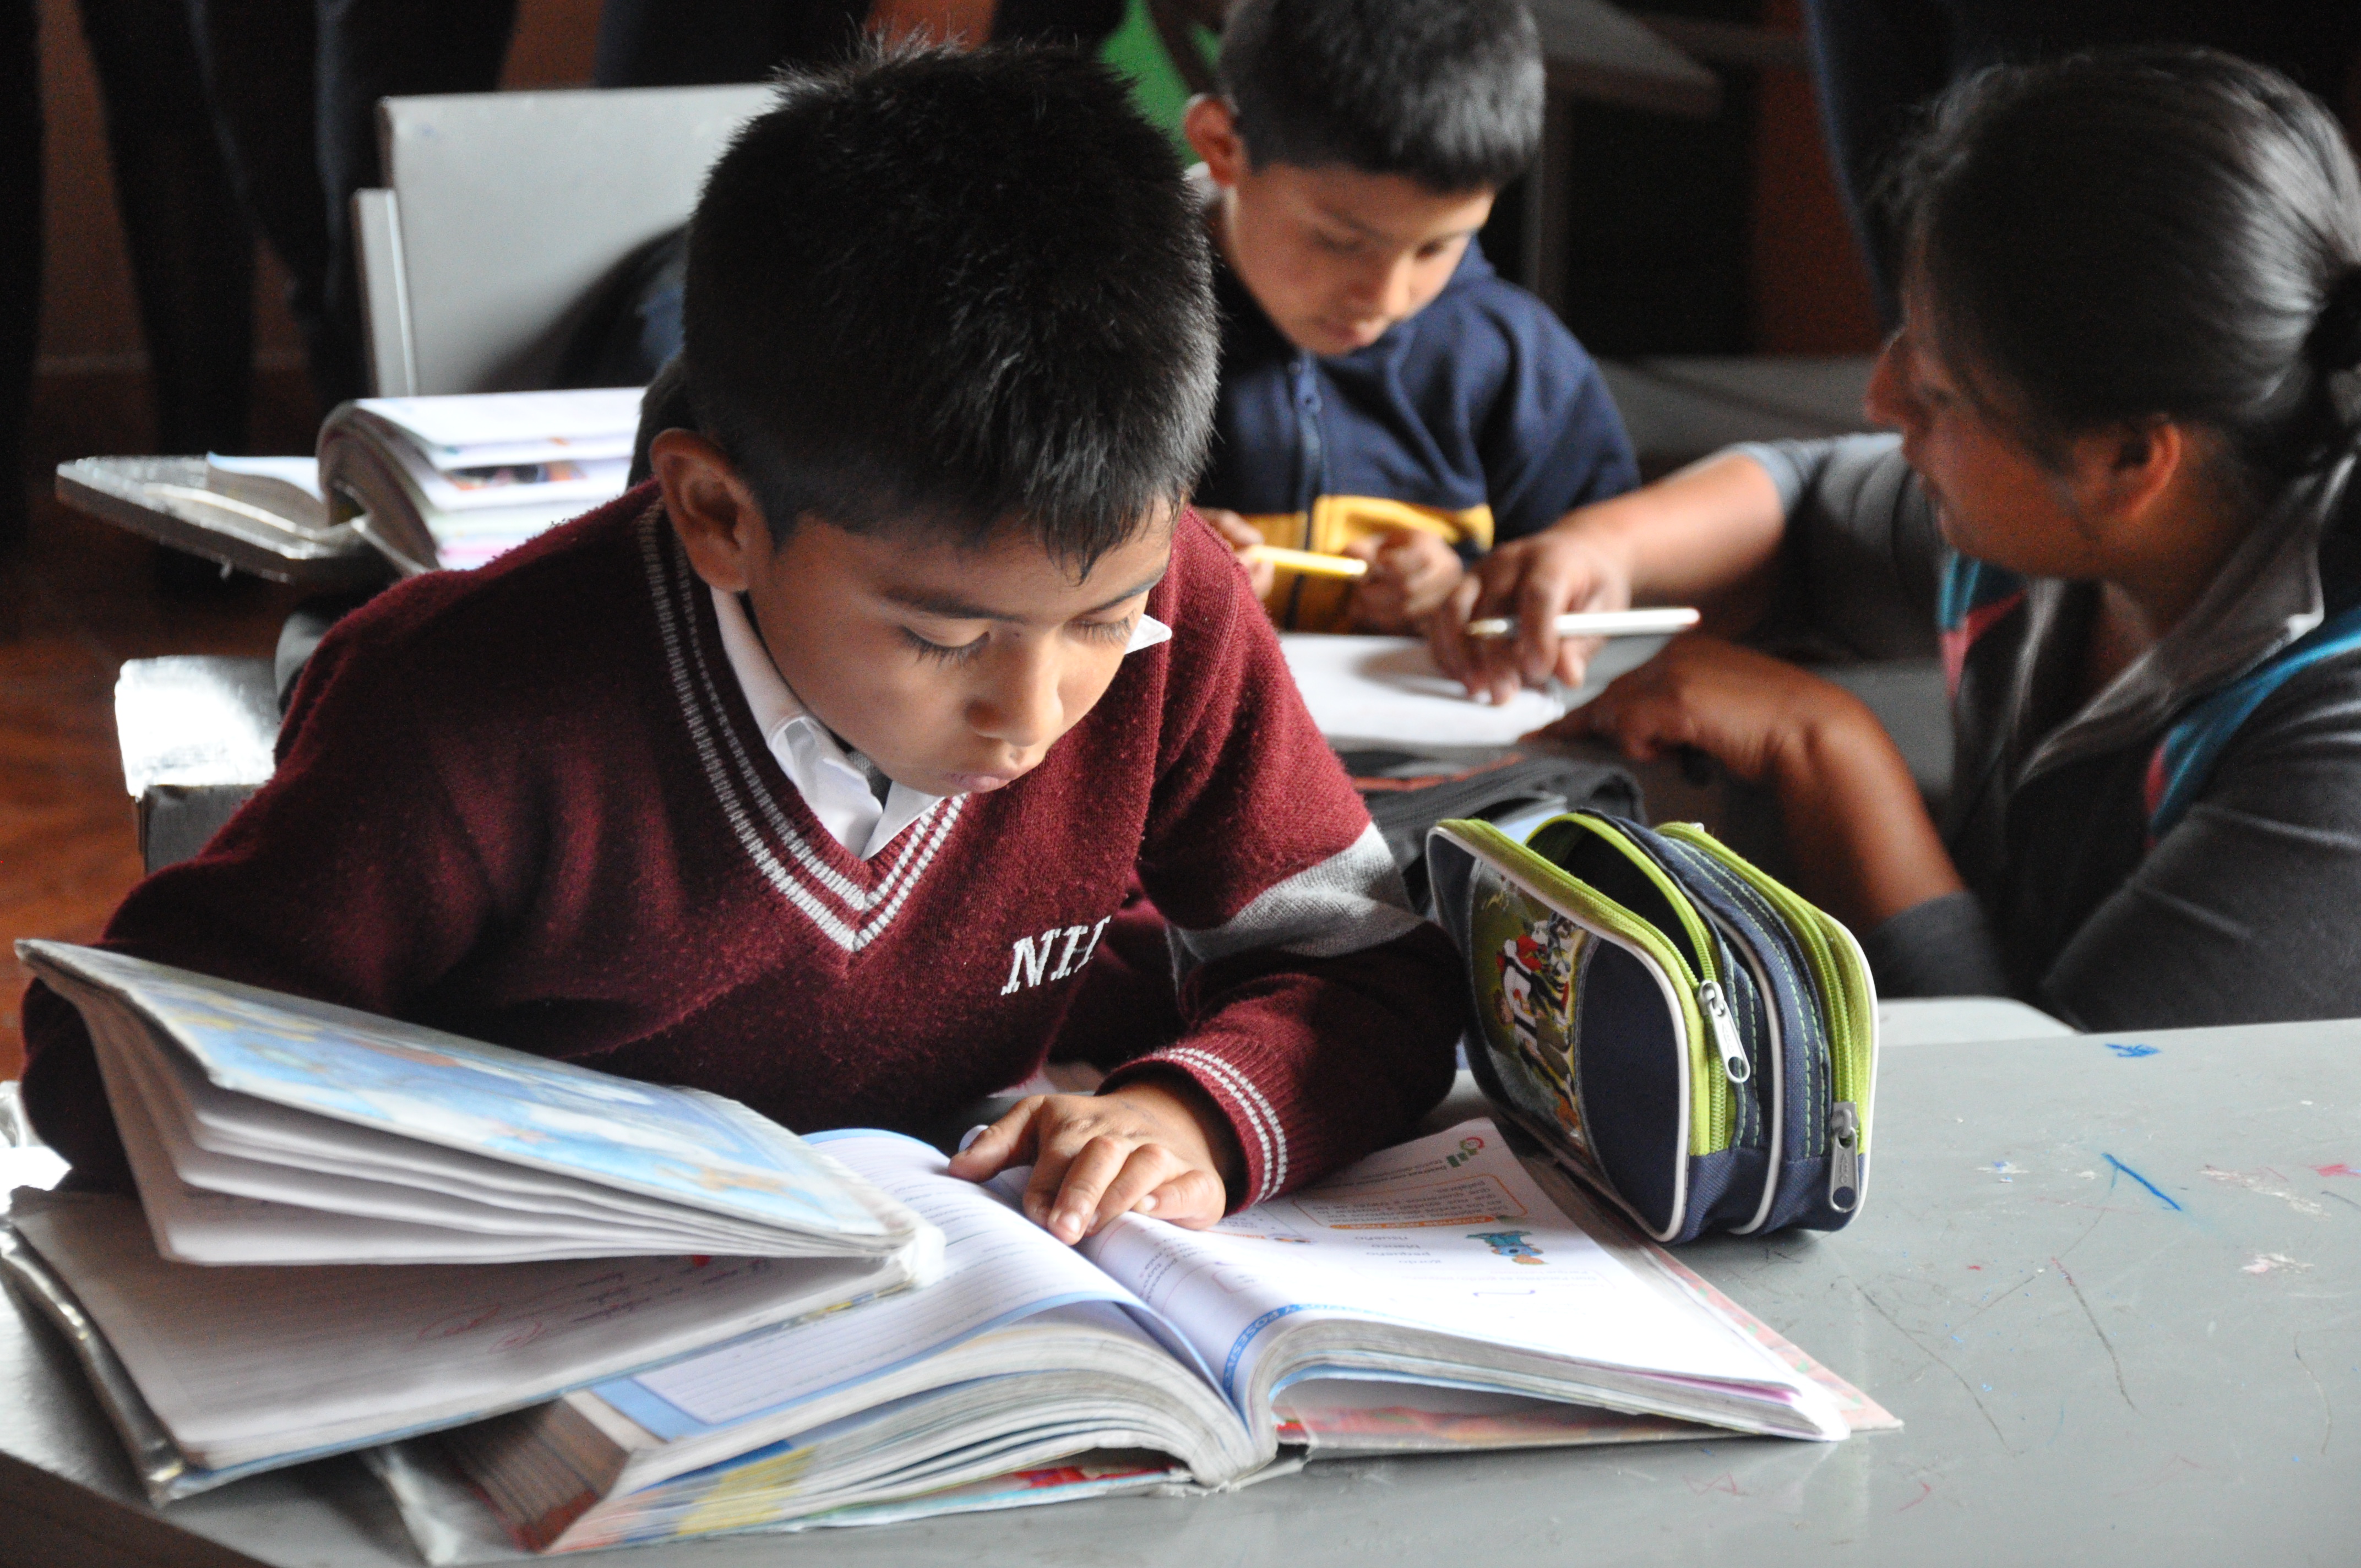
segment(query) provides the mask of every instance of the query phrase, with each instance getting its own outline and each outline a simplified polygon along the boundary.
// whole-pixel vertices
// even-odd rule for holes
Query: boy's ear
[[[772,550],[771,535],[759,505],[732,464],[711,440],[693,431],[676,428],[659,433],[650,445],[650,461],[669,516],[696,572],[711,587],[725,593],[740,593],[749,586],[752,554]]]
[[[1246,147],[1235,127],[1235,115],[1229,104],[1215,93],[1201,93],[1191,99],[1184,111],[1182,128],[1185,137],[1205,165],[1214,183],[1225,189],[1234,188],[1246,172],[1247,158]]]

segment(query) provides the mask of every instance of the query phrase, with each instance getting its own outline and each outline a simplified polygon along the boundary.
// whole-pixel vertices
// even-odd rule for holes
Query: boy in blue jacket
[[[1530,162],[1542,135],[1544,71],[1535,26],[1519,0],[1242,0],[1224,29],[1216,92],[1191,103],[1183,127],[1202,161],[1224,332],[1217,436],[1194,501],[1236,549],[1261,543],[1362,558],[1370,570],[1357,582],[1250,564],[1266,603],[1283,628],[1407,631],[1444,599],[1477,554],[1543,528],[1571,509],[1631,490],[1639,479],[1627,435],[1596,365],[1543,304],[1495,273],[1475,241],[1498,192]]]

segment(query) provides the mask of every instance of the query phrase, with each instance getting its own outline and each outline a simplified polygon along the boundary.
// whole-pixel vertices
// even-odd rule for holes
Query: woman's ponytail
[[[1985,378],[2037,452],[2088,430],[2165,417],[2220,433],[2246,480],[2264,495],[2354,447],[2361,367],[2361,177],[2334,117],[2282,75],[2229,55],[2196,49],[2145,49],[1987,71],[1959,83],[1941,102],[1894,183],[1910,247],[1910,287],[1923,287],[1943,349],[1971,378]]]

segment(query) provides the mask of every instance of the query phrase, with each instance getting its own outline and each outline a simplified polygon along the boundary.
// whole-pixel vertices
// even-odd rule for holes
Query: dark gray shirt
[[[2347,467],[2293,487],[2174,632],[2093,698],[2080,699],[2080,671],[2097,591],[2092,585],[2033,581],[1944,649],[1954,677],[1955,773],[1941,828],[1970,892],[1921,904],[1866,934],[1863,945],[1888,995],[2015,994],[2091,1030],[2361,1015],[2361,657],[2334,657],[2291,676],[2239,726],[2191,806],[2151,842],[2150,771],[2165,732],[2191,704],[2268,658],[2322,618],[2321,543],[2343,502]],[[1949,558],[1928,503],[1890,436],[1741,447],[1772,475],[1787,503],[1791,598],[1818,633],[1872,658],[1921,650],[1935,619]]]

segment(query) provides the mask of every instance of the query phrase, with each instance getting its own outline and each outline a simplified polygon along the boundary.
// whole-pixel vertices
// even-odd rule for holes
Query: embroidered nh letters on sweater
[[[1012,968],[1000,994],[1005,996],[1050,981],[1065,980],[1087,965],[1111,917],[1103,917],[1093,926],[1050,927],[1038,937],[1022,937],[1012,942]],[[1050,955],[1062,940],[1063,947],[1054,971],[1048,970]]]

